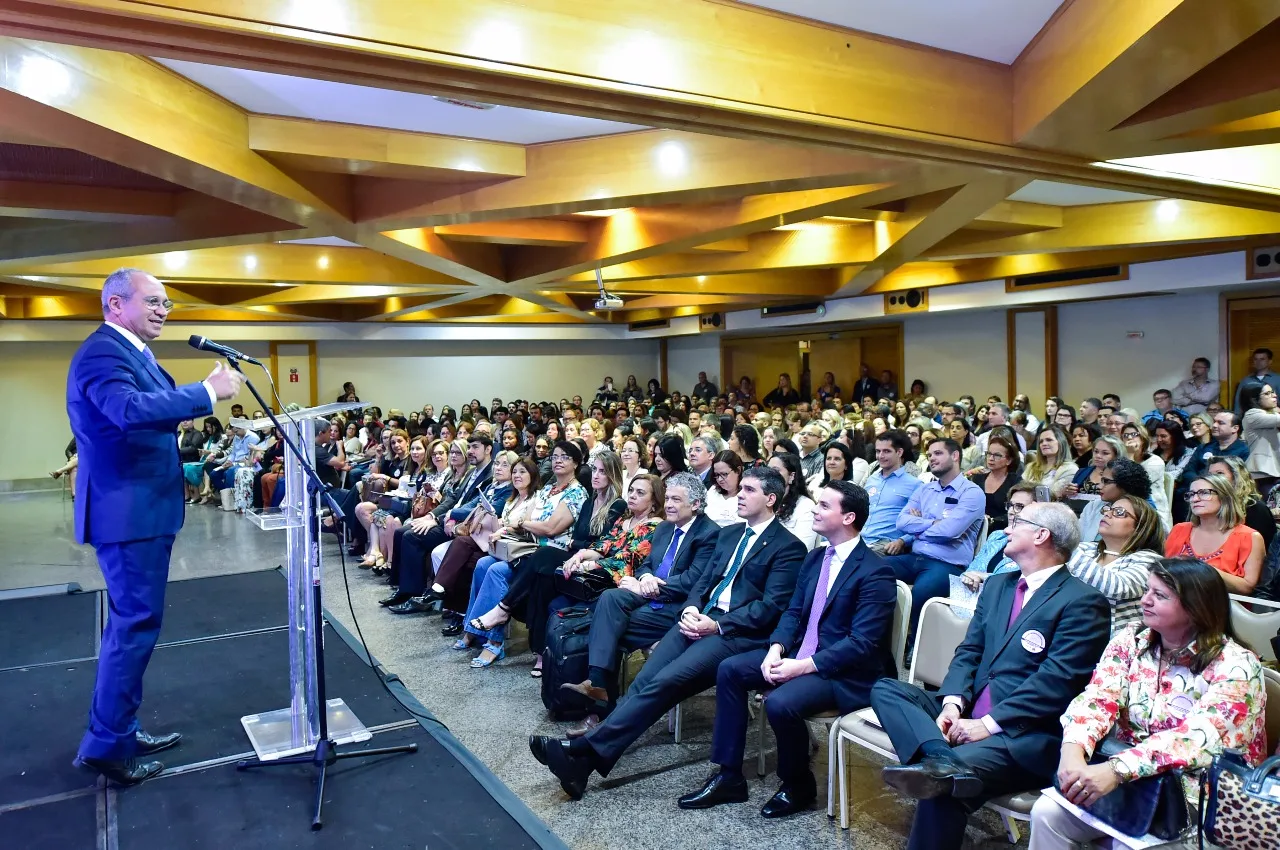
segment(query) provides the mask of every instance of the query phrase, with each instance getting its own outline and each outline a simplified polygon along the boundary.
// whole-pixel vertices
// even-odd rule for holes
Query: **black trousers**
[[[589,634],[589,666],[611,671],[617,668],[621,649],[631,651],[649,646],[663,638],[679,618],[682,603],[669,603],[659,610],[651,608],[649,599],[627,590],[615,588],[606,591],[597,601]]]
[[[815,782],[810,766],[810,742],[806,718],[838,707],[835,692],[830,682],[814,672],[791,680],[769,691],[764,704],[765,712],[777,740],[778,777],[784,784],[811,788]],[[736,769],[742,766],[749,724],[748,693],[753,690],[765,690],[771,687],[765,681],[760,668],[769,650],[759,649],[729,658],[720,664],[716,684],[716,711],[711,756],[712,763]]]
[[[441,526],[437,526],[422,534],[406,529],[396,544],[393,560],[399,560],[398,572],[394,565],[392,577],[401,593],[410,593],[417,596],[426,592],[429,573],[434,572],[431,568],[430,553],[438,546],[450,540]]]
[[[1057,764],[1044,764],[1042,772],[1031,772],[1017,762],[1010,751],[1006,734],[998,734],[980,741],[952,747],[952,754],[972,768],[983,782],[984,790],[980,797],[962,800],[946,796],[918,802],[907,850],[930,850],[961,847],[968,816],[987,800],[1001,795],[1045,787],[1051,782]],[[871,688],[871,704],[903,765],[921,760],[921,746],[928,741],[947,743],[935,721],[942,708],[942,696],[928,693],[917,687],[898,680],[882,679]]]
[[[527,626],[531,651],[540,654],[545,647],[550,604],[560,594],[555,585],[554,578],[557,572],[573,553],[556,547],[545,546],[515,562],[508,589],[500,603],[516,617],[524,621]]]
[[[766,646],[766,638],[732,638],[716,635],[690,640],[673,626],[662,639],[615,710],[583,739],[597,755],[595,770],[606,776],[628,747],[666,712],[685,699],[703,691],[715,684],[718,667],[726,658]]]

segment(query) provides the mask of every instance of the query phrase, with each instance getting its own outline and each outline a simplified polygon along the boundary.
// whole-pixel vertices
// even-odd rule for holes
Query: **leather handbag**
[[[1190,817],[1183,789],[1183,774],[1180,769],[1121,783],[1116,789],[1086,807],[1090,814],[1126,835],[1140,837],[1149,834],[1164,841],[1177,841],[1190,827]],[[1129,749],[1130,745],[1112,736],[1107,736],[1099,745],[1090,764],[1100,764],[1112,756]]]
[[[1199,807],[1203,815],[1199,832],[1199,847],[1203,850],[1206,839],[1225,850],[1239,850],[1280,847],[1280,755],[1269,758],[1256,768],[1250,768],[1241,751],[1229,749],[1216,756],[1213,763],[1201,776]]]
[[[490,547],[494,557],[509,564],[534,552],[539,548],[530,536],[512,532],[508,530],[492,537],[490,543]]]
[[[561,574],[556,575],[554,582],[557,591],[574,600],[582,602],[591,602],[597,599],[606,591],[616,586],[613,576],[607,569],[599,568],[594,568],[586,571],[573,573],[567,579]]]

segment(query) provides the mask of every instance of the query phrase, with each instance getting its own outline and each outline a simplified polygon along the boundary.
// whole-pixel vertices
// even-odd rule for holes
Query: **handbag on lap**
[[[490,539],[490,549],[494,557],[509,564],[536,551],[539,547],[530,535],[505,530]]]
[[[1280,756],[1272,756],[1256,768],[1250,768],[1241,751],[1229,749],[1215,757],[1213,764],[1201,777],[1199,809],[1202,813],[1198,845],[1203,850],[1206,839],[1225,850],[1256,850],[1280,847]]]
[[[1183,788],[1183,772],[1175,770],[1122,783],[1114,790],[1086,807],[1088,813],[1125,834],[1136,837],[1151,835],[1166,841],[1178,840],[1191,824]],[[1098,746],[1089,764],[1098,764],[1121,752],[1131,748],[1129,744],[1109,735]]]

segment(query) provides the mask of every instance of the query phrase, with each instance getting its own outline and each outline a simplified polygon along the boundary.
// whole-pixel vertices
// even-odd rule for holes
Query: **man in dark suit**
[[[715,455],[724,448],[723,442],[717,436],[696,434],[691,442],[688,451],[689,467],[691,472],[697,476],[705,489],[710,489],[714,484],[714,473],[713,469]]]
[[[848,481],[834,481],[818,493],[813,529],[828,540],[828,546],[811,552],[804,562],[791,602],[771,636],[769,648],[750,651],[727,659],[719,666],[711,761],[720,767],[698,791],[679,798],[681,809],[700,809],[748,800],[748,786],[741,769],[748,726],[748,693],[753,690],[768,691],[764,706],[777,741],[779,789],[761,810],[765,818],[785,817],[808,809],[817,796],[816,783],[809,764],[810,742],[805,718],[834,709],[844,713],[867,707],[874,682],[894,669],[889,642],[896,600],[894,572],[859,539],[869,507],[869,497],[862,488]]]
[[[871,377],[869,366],[863,362],[860,368],[860,376],[853,389],[852,401],[859,404],[863,398],[869,396],[875,401],[880,400],[880,384],[875,378]],[[905,423],[898,423],[898,427],[904,427]]]
[[[703,514],[707,493],[697,476],[689,471],[669,475],[665,490],[665,520],[654,531],[650,552],[633,576],[622,579],[620,586],[606,591],[597,602],[589,634],[589,678],[581,683],[565,683],[561,687],[578,692],[591,704],[594,711],[583,722],[567,731],[570,738],[579,737],[598,725],[601,717],[608,712],[615,690],[620,649],[632,650],[646,647],[661,639],[677,622],[685,602],[711,562],[722,529]]]
[[[882,771],[886,784],[919,801],[908,846],[917,850],[961,847],[967,815],[995,796],[1045,787],[1051,783],[1062,739],[1060,716],[1089,680],[1109,637],[1110,607],[1104,595],[1070,575],[1064,565],[1079,540],[1078,520],[1069,508],[1061,503],[1034,503],[1009,523],[1006,553],[1021,569],[988,578],[963,642],[959,646],[937,695],[895,679],[882,679],[872,688],[871,703],[901,762]]]
[[[110,613],[103,636],[89,724],[78,751],[77,764],[97,772],[118,785],[133,785],[162,771],[160,762],[139,763],[136,759],[178,744],[179,733],[156,737],[141,731],[136,717],[142,696],[142,679],[160,632],[171,548],[184,519],[183,484],[175,430],[178,421],[212,414],[215,402],[235,397],[244,378],[219,364],[204,382],[179,386],[158,364],[147,344],[159,336],[172,305],[161,282],[137,269],[120,269],[105,280],[102,295],[104,323],[85,340],[72,359],[67,384],[67,411],[79,451],[79,473],[76,484],[75,523],[76,541],[94,546],[110,599]]]
[[[467,459],[472,469],[457,490],[441,499],[440,503],[426,516],[410,520],[397,541],[390,572],[390,580],[397,588],[396,592],[380,602],[396,614],[422,613],[432,608],[428,602],[414,602],[415,597],[421,597],[427,590],[428,559],[432,549],[450,540],[457,524],[465,519],[470,509],[453,516],[454,509],[473,501],[492,479],[492,438],[480,432],[469,437]]]
[[[689,595],[678,621],[660,641],[616,710],[589,734],[569,741],[542,736],[530,737],[530,750],[560,781],[562,788],[574,799],[580,799],[592,771],[607,775],[626,749],[663,714],[683,700],[713,686],[721,660],[765,645],[793,592],[801,562],[807,553],[804,545],[775,519],[776,507],[786,490],[781,475],[769,467],[755,467],[744,472],[738,496],[738,515],[746,522],[721,529],[710,565]]]

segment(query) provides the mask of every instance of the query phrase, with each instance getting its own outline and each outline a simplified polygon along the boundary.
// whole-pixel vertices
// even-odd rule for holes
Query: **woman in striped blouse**
[[[1141,622],[1140,600],[1146,590],[1149,570],[1163,556],[1164,536],[1159,515],[1148,501],[1135,497],[1125,496],[1103,506],[1099,524],[1099,540],[1080,543],[1066,565],[1072,575],[1097,589],[1106,596],[1112,607],[1111,634],[1129,625]]]

